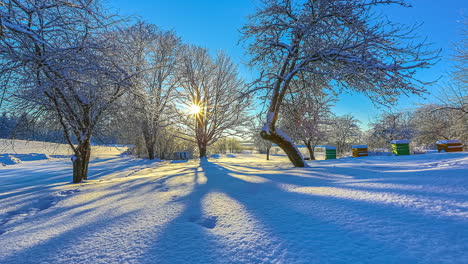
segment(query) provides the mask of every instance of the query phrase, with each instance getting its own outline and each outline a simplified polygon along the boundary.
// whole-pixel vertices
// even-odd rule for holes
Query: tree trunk
[[[150,160],[154,160],[155,158],[155,151],[154,144],[148,144],[147,142],[146,146],[147,152],[148,153],[148,157]]]
[[[266,160],[270,160],[270,157],[269,159],[270,155],[270,148],[267,148],[266,155]]]
[[[143,135],[145,143],[145,148],[147,152],[147,156],[150,160],[154,160],[155,158],[155,142],[154,137],[155,139],[154,131],[153,131],[149,129],[149,124],[148,126],[147,124],[143,126]]]
[[[311,143],[309,142],[311,141],[304,141],[304,143],[307,148],[309,152],[310,158],[310,160],[315,160],[314,152],[314,148],[313,148]]]
[[[265,132],[267,131],[262,131],[260,134],[263,139],[268,140],[278,145],[287,155],[289,159],[295,167],[305,167],[305,163],[303,159],[302,155],[296,147],[293,142],[290,141],[285,139],[279,135],[274,131],[269,131],[270,133]]]
[[[199,154],[200,158],[203,158],[207,156],[207,148],[206,144],[202,143],[200,143],[199,146]]]
[[[87,180],[88,167],[89,163],[90,156],[91,152],[90,141],[89,139],[84,142],[78,144],[74,157],[72,158],[73,166],[73,181],[74,183],[78,183],[82,181],[83,180]]]

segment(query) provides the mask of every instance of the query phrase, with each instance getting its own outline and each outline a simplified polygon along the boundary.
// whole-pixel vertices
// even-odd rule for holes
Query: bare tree
[[[126,102],[131,104],[128,107],[128,111],[125,115],[127,119],[131,116],[132,123],[142,132],[145,144],[146,151],[149,159],[154,159],[157,151],[155,149],[159,133],[164,127],[170,125],[174,119],[174,97],[177,84],[176,66],[181,45],[180,39],[171,31],[161,31],[156,26],[142,22],[139,22],[134,25],[121,29],[120,34],[121,43],[124,47],[124,57],[130,64],[130,68],[135,72],[136,76],[132,83],[134,88],[131,93],[125,98]]]
[[[322,88],[315,88],[314,84],[316,85],[320,82],[312,82],[302,77],[291,82],[292,92],[286,97],[282,113],[282,117],[280,121],[281,128],[290,135],[297,142],[302,142],[308,149],[311,160],[315,160],[314,153],[314,146],[320,142],[325,140],[326,136],[326,126],[330,124],[331,110],[332,103],[336,101],[333,96],[329,96]]]
[[[248,104],[247,100],[240,100],[239,98],[244,86],[240,77],[239,79],[236,65],[223,53],[218,53],[214,59],[209,55],[207,50],[196,46],[186,46],[181,57],[180,67],[178,72],[180,80],[179,99],[179,108],[188,109],[190,113],[179,111],[179,115],[186,131],[181,133],[188,139],[194,137],[198,147],[200,158],[206,157],[208,147],[222,137],[228,135],[237,127],[243,124],[246,120],[245,111]]]
[[[66,1],[53,0],[41,1],[8,0],[0,5],[0,14],[2,33],[0,39],[0,71],[11,75],[8,86],[16,89],[14,94],[21,102],[23,107],[39,108],[45,114],[52,113],[58,118],[66,139],[73,151],[73,182],[79,182],[87,179],[88,166],[91,150],[90,145],[94,129],[103,114],[128,88],[130,76],[124,71],[115,46],[116,40],[112,39],[112,35],[106,33],[115,20],[111,16],[107,16],[97,1],[72,0]]]
[[[457,43],[455,47],[455,53],[452,60],[456,63],[456,68],[453,74],[453,78],[458,85],[464,87],[464,91],[468,90],[468,36],[468,19],[465,17],[463,21],[462,38],[461,42]]]
[[[439,93],[437,97],[438,101],[436,103],[428,104],[418,108],[414,113],[412,122],[416,129],[416,139],[419,144],[426,145],[433,145],[435,141],[442,139],[460,139],[464,141],[468,140],[468,136],[466,132],[468,129],[468,43],[468,31],[467,27],[468,23],[466,19],[463,22],[462,41],[455,46],[455,52],[452,59],[455,64],[453,70],[449,72],[451,79],[446,83],[441,85]]]
[[[414,137],[414,131],[413,125],[411,122],[412,117],[412,113],[408,112],[399,112],[395,113],[391,112],[384,112],[374,121],[370,125],[371,127],[368,141],[370,146],[381,148],[388,146],[388,143],[393,140],[407,139],[410,140]]]
[[[409,93],[419,94],[424,92],[424,83],[414,78],[415,69],[429,67],[432,61],[438,57],[438,53],[430,50],[424,42],[419,43],[415,40],[407,41],[413,37],[414,27],[407,27],[395,24],[375,15],[373,8],[388,4],[408,6],[405,1],[385,0],[353,0],[341,1],[319,0],[298,1],[290,0],[264,0],[254,15],[250,16],[249,21],[242,29],[243,39],[247,45],[247,51],[251,56],[250,65],[261,68],[263,73],[252,90],[267,89],[272,93],[265,125],[260,133],[262,137],[275,143],[285,151],[294,166],[301,167],[305,166],[303,158],[288,135],[276,127],[285,96],[289,92],[291,83],[301,73],[319,76],[336,87],[351,89],[365,94],[377,102],[394,102],[397,95]]]
[[[422,146],[433,146],[437,140],[442,140],[459,139],[465,142],[468,140],[468,134],[465,132],[468,131],[468,124],[467,120],[468,116],[462,112],[451,108],[440,108],[441,106],[437,104],[428,104],[416,109],[412,115],[411,120],[411,125],[414,130],[414,139],[416,143]]]
[[[450,73],[451,78],[449,82],[445,84],[441,87],[441,92],[439,96],[439,106],[431,110],[434,111],[443,110],[447,109],[459,112],[466,118],[468,118],[468,20],[464,19],[463,23],[462,40],[455,45],[455,52],[451,59],[455,63],[454,68]]]
[[[329,142],[337,146],[337,153],[341,154],[345,153],[349,148],[351,143],[356,143],[360,135],[360,129],[358,125],[359,121],[349,114],[346,115],[333,117],[331,121],[330,130],[328,131],[330,139]]]
[[[258,132],[258,130],[260,130],[262,126],[259,124],[264,123],[261,118],[262,114],[260,114],[255,118],[251,119],[249,123],[250,128],[249,133],[250,131],[250,137],[253,143],[255,148],[259,151],[260,154],[266,154],[266,160],[270,160],[270,152],[273,145],[271,141],[266,140],[262,138]]]

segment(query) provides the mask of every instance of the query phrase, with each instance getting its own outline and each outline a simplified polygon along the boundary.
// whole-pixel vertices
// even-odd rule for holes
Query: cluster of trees
[[[49,120],[36,120],[33,116],[26,113],[22,113],[18,115],[14,115],[6,112],[3,112],[0,116],[0,138],[22,139],[27,140],[35,140],[51,142],[55,142],[64,143],[62,133],[59,127]]]
[[[226,54],[219,53],[213,58],[206,49],[182,43],[179,37],[173,32],[160,30],[156,26],[141,22],[132,23],[110,12],[98,1],[68,0],[32,1],[8,0],[0,3],[0,78],[2,90],[1,102],[30,113],[34,112],[36,120],[48,120],[61,129],[65,140],[73,151],[73,182],[86,181],[92,141],[100,133],[109,135],[114,133],[134,143],[141,143],[149,158],[166,155],[180,143],[169,140],[176,137],[196,144],[201,157],[206,156],[207,147],[243,122],[245,117],[244,112],[247,102],[238,96],[243,88],[243,82],[238,76],[237,68]],[[200,110],[189,115],[185,108],[187,104]]]
[[[260,69],[261,75],[252,91],[267,90],[269,102],[264,125],[261,130],[261,137],[278,145],[288,156],[295,167],[305,167],[304,159],[291,138],[281,127],[281,120],[286,111],[285,106],[293,96],[299,100],[303,97],[301,93],[305,87],[322,91],[332,86],[338,90],[347,89],[366,94],[374,101],[384,103],[393,103],[400,94],[407,93],[420,94],[424,92],[424,83],[415,77],[416,69],[430,67],[438,56],[438,52],[433,50],[423,41],[418,41],[413,34],[415,28],[408,27],[391,22],[377,15],[374,9],[386,5],[410,6],[403,0],[356,0],[334,1],[324,0],[312,1],[278,0],[264,0],[242,29],[243,39],[250,57],[250,65]],[[339,135],[345,138],[349,135]]]
[[[423,105],[413,110],[401,112],[390,112],[381,114],[375,121],[371,123],[371,127],[366,136],[367,140],[371,148],[383,148],[388,147],[388,142],[397,139],[410,139],[415,147],[430,148],[435,146],[436,141],[440,140],[457,139],[468,142],[468,99],[467,90],[458,89],[446,94],[450,97],[444,97],[441,103]],[[457,101],[462,104],[457,106],[452,102]]]
[[[422,148],[433,147],[437,140],[458,139],[464,142],[468,142],[468,67],[468,32],[466,28],[467,22],[465,21],[462,41],[455,46],[455,51],[452,57],[454,64],[454,70],[448,73],[450,77],[447,82],[439,85],[441,88],[436,102],[420,106],[414,109],[395,113],[391,112],[382,114],[371,124],[371,128],[366,136],[371,147],[380,148],[388,146],[388,142],[395,139],[410,139],[414,145]]]
[[[48,131],[62,130],[64,140],[73,148],[74,183],[87,178],[91,140],[108,136],[123,144],[134,144],[136,153],[151,158],[169,158],[175,150],[197,150],[201,158],[206,157],[209,145],[220,152],[240,150],[239,142],[233,137],[248,133],[247,124],[257,132],[253,139],[260,149],[268,152],[273,143],[282,148],[294,166],[304,167],[304,159],[294,143],[305,144],[313,159],[313,145],[332,144],[344,152],[351,143],[359,143],[362,137],[357,120],[350,115],[336,116],[330,110],[336,101],[336,94],[346,89],[365,94],[377,103],[393,104],[401,94],[423,94],[426,83],[414,77],[417,69],[431,67],[439,54],[414,35],[415,28],[390,22],[376,14],[375,9],[385,5],[409,6],[405,0],[356,0],[334,1],[261,0],[257,12],[250,16],[241,31],[251,67],[256,68],[261,76],[248,86],[239,76],[237,67],[225,53],[219,52],[213,55],[207,49],[182,42],[175,32],[162,30],[151,24],[126,20],[108,11],[99,1],[71,0],[28,1],[24,0],[6,0],[0,4],[0,103],[33,114],[35,121],[47,124]],[[406,133],[422,140],[425,123],[414,120],[440,120],[441,130],[430,134],[449,137],[467,128],[454,126],[459,123],[454,111],[466,118],[466,94],[437,105],[426,106],[412,114],[411,123],[405,114],[383,116],[373,124],[375,146],[400,133]],[[246,114],[250,104],[249,95],[259,92],[267,108],[257,123]],[[454,83],[466,86],[466,47],[456,59],[461,62],[454,76]],[[407,127],[415,125],[421,128],[417,133]],[[5,115],[5,126],[10,126],[11,121]],[[450,132],[444,131],[449,122]]]

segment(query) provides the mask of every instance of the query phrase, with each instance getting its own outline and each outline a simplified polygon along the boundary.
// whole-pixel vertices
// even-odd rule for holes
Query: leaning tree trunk
[[[270,160],[270,148],[267,148],[266,153],[266,160]]]
[[[88,168],[91,153],[90,140],[88,139],[83,142],[80,142],[76,148],[76,151],[74,157],[72,158],[73,164],[73,181],[74,183],[78,183],[82,181],[83,180],[87,180]]]
[[[289,53],[284,61],[280,72],[274,85],[274,89],[270,105],[268,110],[265,127],[262,130],[260,134],[262,138],[278,145],[287,155],[292,164],[296,167],[305,167],[305,162],[302,155],[293,142],[287,135],[275,126],[278,119],[278,115],[282,102],[287,91],[288,91],[289,85],[294,75],[298,72],[296,69],[296,65],[299,49],[293,48],[294,53]],[[300,41],[300,37],[293,39],[293,46],[297,47],[297,46]]]
[[[269,133],[265,132],[267,131],[262,131],[260,134],[263,139],[268,140],[278,145],[287,155],[289,159],[295,167],[305,167],[305,163],[301,153],[299,151],[291,140],[288,140],[281,136],[275,131],[269,131]]]

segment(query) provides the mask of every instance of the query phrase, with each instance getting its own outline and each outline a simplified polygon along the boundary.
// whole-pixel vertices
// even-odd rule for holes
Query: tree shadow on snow
[[[440,247],[439,251],[450,250],[450,244],[464,245],[467,236],[461,235],[459,230],[466,230],[467,224],[449,216],[442,216],[434,212],[427,212],[417,206],[425,199],[437,198],[437,194],[411,201],[417,204],[404,204],[407,195],[415,192],[395,188],[381,188],[346,185],[346,181],[358,180],[373,181],[368,168],[361,169],[368,172],[363,176],[359,176],[359,171],[346,169],[339,170],[336,177],[325,177],[319,172],[323,169],[282,169],[280,173],[263,173],[261,168],[251,166],[220,164],[209,162],[202,162],[199,166],[207,179],[206,184],[198,185],[193,193],[179,201],[185,205],[185,211],[168,225],[158,240],[143,257],[142,261],[150,257],[163,263],[220,262],[236,262],[235,254],[229,255],[218,242],[216,231],[223,219],[216,215],[205,213],[206,207],[201,201],[211,193],[221,193],[243,205],[269,235],[277,252],[273,256],[259,249],[242,251],[227,248],[241,254],[251,254],[252,260],[269,259],[276,262],[280,258],[291,262],[300,261],[323,263],[375,263],[430,262],[445,257],[438,251],[431,250],[433,244],[448,245]],[[382,171],[375,171],[375,176],[380,178],[375,182],[386,182]],[[453,253],[461,258],[467,257],[462,249]],[[328,189],[319,188],[335,188],[339,195],[327,193]],[[389,182],[402,180],[389,173]],[[384,197],[390,193],[394,195],[389,197],[389,201],[377,197]],[[412,177],[413,172],[408,172],[400,177]],[[444,226],[449,226],[454,230],[440,230]],[[236,227],[232,226],[232,232],[236,233]]]

